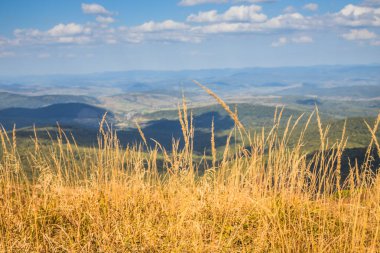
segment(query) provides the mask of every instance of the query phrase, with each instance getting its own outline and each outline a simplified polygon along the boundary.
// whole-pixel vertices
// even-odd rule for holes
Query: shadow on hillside
[[[211,145],[211,128],[212,120],[214,120],[216,133],[231,129],[234,125],[234,122],[227,116],[223,116],[216,112],[209,112],[193,117],[194,130],[194,151],[199,154],[208,153]],[[173,140],[180,140],[180,148],[182,148],[184,144],[182,130],[179,120],[160,119],[147,122],[142,128],[142,130],[147,140],[149,146],[153,148],[156,144],[155,140],[163,146],[166,150],[171,151]],[[69,136],[72,134],[79,145],[84,146],[95,146],[97,143],[98,129],[92,128],[66,126],[63,124],[61,126]],[[117,131],[117,135],[120,142],[123,147],[136,144],[141,143],[142,139],[138,130],[133,128],[134,129],[123,130]],[[18,130],[17,136],[19,137],[29,138],[34,135],[31,129]],[[215,139],[216,147],[225,145],[226,141],[226,136],[220,136],[216,134]],[[50,140],[49,134],[44,130],[40,128],[38,132],[39,138],[43,140]],[[51,136],[57,136],[57,130],[53,127],[55,126],[50,124],[43,126],[47,127],[51,126],[49,132]]]
[[[194,133],[194,153],[200,155],[205,154],[210,156],[211,138],[211,128],[212,120],[214,120],[216,133],[215,140],[216,147],[221,147],[225,145],[227,131],[234,127],[234,122],[227,116],[223,116],[214,111],[201,114],[194,117],[193,122],[195,130]],[[147,122],[143,127],[142,130],[148,142],[148,146],[152,148],[156,146],[156,141],[162,145],[167,151],[171,151],[173,140],[180,140],[179,147],[182,148],[184,144],[181,126],[178,120],[161,119]],[[94,128],[77,127],[61,125],[68,137],[72,135],[80,146],[92,147],[97,145],[98,130]],[[354,165],[356,161],[360,166],[364,161],[367,148],[353,148],[351,149],[346,149],[342,156],[342,180],[349,174],[349,164]],[[121,146],[133,145],[142,143],[142,139],[137,129],[127,129],[129,130],[117,131],[117,135],[120,142]],[[49,141],[51,135],[54,139],[58,134],[55,126],[45,130],[39,127],[38,136],[43,142]],[[33,130],[30,128],[18,130],[17,135],[18,139],[25,138],[30,138],[34,135]],[[374,171],[378,169],[380,165],[380,159],[374,151],[372,157],[374,158],[371,164]],[[308,155],[309,160],[314,153],[312,153]],[[31,141],[28,145],[34,145]],[[235,140],[232,138],[231,143]]]

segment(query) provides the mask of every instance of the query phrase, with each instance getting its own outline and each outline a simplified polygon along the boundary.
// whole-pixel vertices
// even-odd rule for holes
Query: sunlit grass
[[[104,119],[101,123],[97,147],[85,149],[78,147],[73,139],[62,131],[47,149],[41,149],[37,134],[26,154],[21,154],[28,159],[23,162],[18,151],[16,131],[9,135],[5,130],[0,131],[1,152],[0,171],[0,251],[13,252],[222,252],[378,252],[380,245],[380,178],[371,167],[372,151],[380,152],[376,134],[380,120],[380,114],[368,133],[372,137],[364,164],[351,164],[349,177],[342,178],[340,160],[347,138],[343,129],[341,140],[330,144],[327,138],[328,126],[323,125],[316,110],[305,122],[304,129],[293,136],[300,118],[281,123],[281,110],[276,111],[272,129],[250,135],[239,120],[236,112],[228,108],[228,113],[237,125],[231,130],[224,152],[216,154],[215,144],[211,144],[211,163],[205,159],[193,159],[193,142],[194,132],[191,115],[184,102],[179,111],[179,119],[182,127],[184,147],[180,148],[178,140],[174,140],[171,152],[166,151],[158,142],[155,148],[149,147],[141,128],[142,144],[122,148],[114,131],[109,128]],[[321,149],[310,158],[305,152],[303,139],[312,117],[317,117]],[[230,139],[234,136],[244,142],[230,146]],[[207,90],[222,106],[227,107],[212,91]],[[298,141],[289,146],[289,140],[296,137]],[[282,124],[286,130],[278,132]],[[213,133],[210,142],[215,143]]]

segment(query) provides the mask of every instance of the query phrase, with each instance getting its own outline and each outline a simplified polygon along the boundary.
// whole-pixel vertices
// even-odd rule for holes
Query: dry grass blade
[[[192,81],[204,90],[216,100],[228,114],[235,123],[239,128],[246,132],[246,131],[243,125],[239,120],[237,114],[231,111],[230,107],[218,96],[213,92],[209,89],[195,80]]]
[[[148,146],[147,141],[143,132],[140,126],[137,121],[135,123],[141,138],[142,138],[143,141],[146,146]]]

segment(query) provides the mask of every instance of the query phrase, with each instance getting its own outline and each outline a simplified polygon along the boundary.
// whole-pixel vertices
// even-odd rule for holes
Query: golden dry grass
[[[193,134],[192,120],[184,103],[178,112],[186,146],[180,149],[177,141],[173,141],[173,151],[169,153],[158,144],[155,148],[148,148],[142,130],[143,145],[121,148],[114,131],[101,128],[97,148],[82,150],[62,132],[49,148],[49,152],[41,150],[37,136],[28,154],[21,154],[28,159],[22,163],[18,150],[15,132],[9,136],[4,130],[0,131],[1,152],[0,161],[0,252],[380,252],[380,177],[370,170],[371,150],[379,147],[375,136],[380,119],[380,115],[374,127],[369,127],[372,138],[366,160],[363,164],[352,164],[349,176],[341,183],[340,161],[347,137],[343,133],[342,140],[332,144],[325,139],[329,127],[324,127],[316,111],[320,129],[321,149],[310,160],[302,150],[304,131],[300,134],[297,146],[288,147],[288,142],[299,119],[287,123],[287,131],[279,137],[278,132],[282,111],[276,113],[272,131],[243,136],[249,145],[229,145],[231,136],[243,133],[236,113],[228,111],[237,124],[227,140],[226,148],[218,162],[214,143],[212,150],[212,166],[208,167],[204,161],[194,161],[192,148]],[[206,166],[204,173],[198,173],[202,164]],[[157,164],[163,164],[160,172]],[[31,169],[32,175],[26,175]]]

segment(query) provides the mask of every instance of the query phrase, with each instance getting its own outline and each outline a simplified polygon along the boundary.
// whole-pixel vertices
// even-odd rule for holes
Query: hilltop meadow
[[[215,130],[219,127],[212,121],[210,134],[207,140],[210,144],[209,152],[202,155],[194,150],[195,133],[192,110],[188,109],[185,100],[178,110],[178,120],[181,131],[181,138],[173,138],[170,149],[145,136],[144,129],[137,124],[139,141],[132,145],[122,145],[117,135],[104,117],[100,124],[96,145],[86,147],[78,145],[74,137],[59,128],[49,141],[40,139],[37,129],[31,132],[33,137],[28,140],[27,148],[20,146],[16,131],[0,130],[0,251],[5,252],[378,252],[380,245],[380,193],[378,128],[380,123],[380,114],[371,121],[362,121],[367,133],[368,144],[359,160],[354,157],[347,161],[346,149],[349,138],[346,123],[340,124],[339,138],[329,138],[330,125],[324,123],[317,108],[310,114],[302,114],[282,120],[283,111],[280,107],[275,111],[271,127],[257,127],[254,131],[248,129],[240,120],[238,111],[231,107],[209,89],[198,83],[200,87],[216,99],[232,122],[223,146],[217,146]],[[310,136],[309,128],[316,128],[313,144],[319,147],[311,152],[305,144]]]

